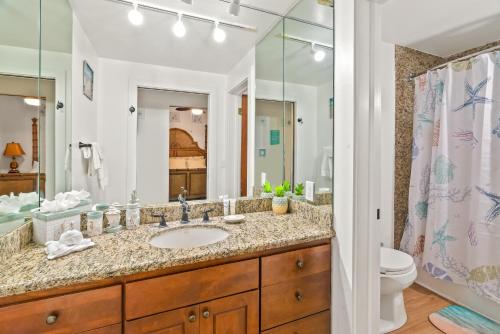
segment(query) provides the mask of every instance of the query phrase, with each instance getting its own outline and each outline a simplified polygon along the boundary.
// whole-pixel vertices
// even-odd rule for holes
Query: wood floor
[[[442,332],[437,329],[429,322],[428,317],[431,313],[452,304],[449,301],[418,285],[414,284],[409,288],[404,291],[404,297],[408,318],[408,322],[400,329],[390,333],[401,334],[442,334]]]

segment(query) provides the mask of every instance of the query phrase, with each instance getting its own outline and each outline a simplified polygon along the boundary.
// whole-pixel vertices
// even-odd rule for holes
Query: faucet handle
[[[154,213],[150,216],[158,218],[159,216],[160,220],[159,226],[162,227],[168,227],[168,226],[165,219],[165,215],[162,213]]]
[[[214,209],[212,208],[210,209],[208,209],[203,212],[203,218],[202,222],[205,223],[206,223],[210,222],[210,218],[208,214],[210,212],[214,211]]]

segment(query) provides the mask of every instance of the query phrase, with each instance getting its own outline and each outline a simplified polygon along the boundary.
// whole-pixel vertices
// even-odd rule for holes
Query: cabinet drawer
[[[178,308],[221,297],[258,288],[259,274],[258,259],[244,261],[211,267],[167,276],[130,283],[126,285],[125,318],[130,320]]]
[[[53,333],[78,333],[115,324],[121,322],[121,286],[113,286],[111,287],[76,293],[30,302],[0,308],[0,333],[44,333],[48,332]]]
[[[267,286],[279,283],[317,273],[330,270],[330,245],[323,245],[320,246],[274,255],[262,258],[262,286]]]
[[[125,326],[125,334],[135,334],[158,333],[172,333],[195,334],[199,333],[199,305],[187,307],[154,315],[131,321],[126,321]]]
[[[261,291],[261,328],[264,330],[313,314],[329,309],[330,305],[330,272],[324,272],[288,281],[288,282],[277,284],[271,286],[263,287]]]
[[[281,326],[262,332],[262,334],[330,334],[330,312],[329,310],[289,323]]]

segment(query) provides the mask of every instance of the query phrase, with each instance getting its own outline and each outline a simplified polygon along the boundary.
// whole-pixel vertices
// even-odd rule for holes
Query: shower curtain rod
[[[498,45],[493,47],[464,56],[438,65],[434,67],[429,70],[426,70],[419,73],[410,73],[407,79],[410,82],[417,77],[428,72],[446,67],[448,64],[457,62],[472,58],[478,55],[490,52],[500,48],[500,45]]]

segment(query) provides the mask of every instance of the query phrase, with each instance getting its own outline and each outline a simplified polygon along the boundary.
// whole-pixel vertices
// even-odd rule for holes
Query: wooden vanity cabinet
[[[148,333],[163,334],[259,334],[330,334],[330,243],[281,253],[262,254],[258,257],[182,272],[148,278],[131,276],[113,281],[121,284],[105,287],[93,282],[93,290],[81,290],[64,287],[62,295],[45,294],[45,299],[31,300],[0,307],[0,334],[33,333],[138,334]]]
[[[80,292],[13,305],[0,308],[0,333],[4,334],[25,333],[88,333],[92,334],[111,333],[116,333],[117,327],[112,325],[118,324],[121,331],[122,313],[121,304],[122,306],[121,285]]]

